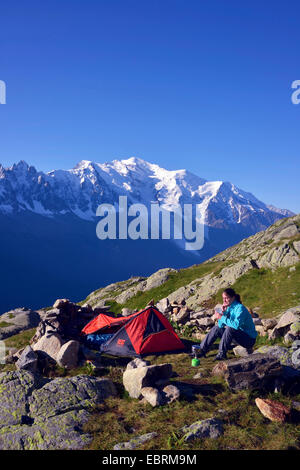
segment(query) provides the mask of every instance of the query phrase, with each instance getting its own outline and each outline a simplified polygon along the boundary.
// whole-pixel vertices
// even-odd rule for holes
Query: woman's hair
[[[230,288],[228,288],[223,291],[223,292],[227,294],[228,296],[232,298],[233,296],[238,303],[242,303],[241,300],[241,299],[240,295],[235,292],[234,289]]]

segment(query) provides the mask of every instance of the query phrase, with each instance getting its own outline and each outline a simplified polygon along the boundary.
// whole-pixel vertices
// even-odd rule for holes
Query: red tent
[[[101,346],[101,352],[105,352],[113,355],[130,356],[138,356],[155,353],[186,349],[184,345],[167,319],[159,310],[151,306],[143,310],[125,317],[110,317],[109,315],[101,314],[88,323],[81,332],[86,335],[94,333],[114,333],[113,337],[106,343]]]

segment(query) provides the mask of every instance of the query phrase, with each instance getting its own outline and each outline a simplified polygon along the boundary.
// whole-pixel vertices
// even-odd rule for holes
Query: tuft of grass
[[[14,335],[4,340],[6,348],[7,347],[14,347],[18,349],[20,349],[28,345],[31,339],[34,335],[36,331],[36,328],[35,328],[23,331],[16,335]]]

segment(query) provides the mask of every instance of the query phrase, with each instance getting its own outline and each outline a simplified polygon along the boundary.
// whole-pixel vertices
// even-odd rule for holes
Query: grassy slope
[[[290,267],[283,267],[273,271],[269,269],[252,270],[239,278],[232,287],[240,294],[244,304],[252,308],[259,307],[259,312],[262,317],[269,318],[289,308],[300,304],[300,263],[297,263],[295,271],[290,271]],[[117,314],[121,313],[123,307],[134,309],[143,309],[152,298],[156,301],[162,298],[166,297],[180,287],[185,285],[198,278],[212,272],[217,275],[225,264],[220,262],[216,263],[203,264],[180,270],[176,273],[171,273],[167,281],[163,285],[144,292],[140,291],[133,297],[123,304],[119,304],[113,300],[109,299],[109,303],[113,312]],[[217,294],[212,297],[210,301],[204,305],[212,307],[217,303],[221,301],[222,288]]]

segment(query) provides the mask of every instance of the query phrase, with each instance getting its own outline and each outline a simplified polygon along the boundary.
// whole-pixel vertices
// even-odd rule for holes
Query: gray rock
[[[300,240],[298,241],[294,241],[293,244],[295,250],[300,254]]]
[[[41,337],[36,343],[32,344],[32,349],[35,351],[41,352],[48,356],[54,360],[57,361],[57,356],[60,350],[64,343],[64,342],[59,334],[56,333],[49,336],[46,334]]]
[[[214,326],[215,323],[212,317],[206,317],[197,320],[197,324],[198,324],[200,328],[206,328],[212,326]]]
[[[222,421],[216,418],[208,418],[210,419],[201,420],[194,423],[192,425],[183,427],[180,431],[184,434],[184,441],[190,441],[195,439],[204,438],[210,438],[214,439],[220,437],[223,433],[223,426]]]
[[[280,346],[261,346],[261,347],[255,350],[253,354],[267,354],[279,360],[281,365],[288,366],[292,366],[291,353],[290,349]]]
[[[143,387],[140,392],[143,398],[154,407],[163,405],[164,403],[164,399],[162,395],[158,389],[153,387]]]
[[[299,307],[292,308],[283,313],[280,318],[277,324],[274,328],[269,335],[270,339],[274,339],[279,336],[278,335],[278,334],[283,336],[288,330],[293,323],[298,323],[300,320],[300,307],[298,306]]]
[[[252,354],[253,350],[249,350],[239,345],[233,348],[233,351],[236,356],[245,357],[250,356],[248,355]]]
[[[71,369],[76,367],[78,363],[78,356],[80,344],[78,341],[74,340],[70,340],[62,346],[56,355],[56,359],[58,364],[62,367],[67,367],[65,368]]]
[[[276,234],[275,233],[274,240],[275,241],[277,241],[286,238],[291,238],[299,234],[299,232],[297,226],[293,223],[292,222],[287,226],[285,227]]]
[[[300,321],[298,321],[294,323],[290,326],[290,333],[295,336],[300,336]]]
[[[163,400],[163,404],[167,403],[171,403],[174,401],[178,400],[180,396],[180,390],[175,386],[171,384],[166,386],[165,386],[162,391]]]
[[[17,334],[23,331],[37,327],[41,319],[39,314],[35,311],[29,309],[21,308],[17,308],[19,309],[12,310],[1,315],[1,322],[4,322],[8,324],[8,326],[2,327],[0,329],[0,340],[4,339]]]
[[[284,342],[287,346],[288,345],[292,342],[295,341],[296,337],[297,336],[294,336],[290,331],[286,333],[284,337]]]
[[[168,298],[163,298],[165,299],[162,299],[158,302],[157,302],[156,306],[159,311],[164,314],[169,312],[170,310],[170,303]]]
[[[122,308],[121,314],[123,315],[121,316],[128,316],[132,314],[133,312],[133,310],[128,308]]]
[[[0,373],[0,450],[28,450],[81,449],[91,441],[92,436],[84,433],[82,427],[91,416],[89,411],[98,403],[110,396],[116,396],[116,391],[114,385],[109,379],[101,379],[84,375],[68,378],[59,378],[49,381],[24,370]]]
[[[217,375],[224,376],[231,391],[235,391],[245,389],[264,389],[267,384],[276,377],[281,376],[283,369],[278,359],[270,354],[262,354],[255,351],[255,353],[243,358],[224,361],[219,362],[212,370],[212,375]]]
[[[111,380],[106,378],[97,378],[84,375],[67,378],[55,378],[41,388],[33,391],[29,399],[30,413],[36,419],[43,420],[52,416],[60,415],[69,411],[78,409],[91,408],[94,404],[99,403],[110,396],[116,396],[116,390]]]
[[[146,284],[144,290],[149,290],[153,288],[158,287],[165,283],[169,278],[170,273],[177,272],[175,269],[171,268],[164,268],[159,270],[153,274],[147,279]]]
[[[172,316],[176,322],[180,323],[181,322],[182,322],[189,317],[190,313],[190,310],[186,307],[181,307],[178,313],[173,315]]]
[[[293,408],[300,412],[300,402],[294,401],[292,401],[292,408]]]
[[[30,346],[27,346],[23,351],[16,363],[16,368],[18,369],[22,369],[30,371],[34,374],[37,370],[38,361],[38,357],[37,355]]]
[[[300,340],[298,339],[299,340],[295,340],[292,344],[291,346],[292,350],[296,350],[300,348]]]
[[[136,369],[136,368],[149,366],[151,362],[143,360],[139,358],[135,358],[134,360],[130,361],[127,365],[126,370]]]
[[[261,319],[262,324],[265,329],[266,330],[273,329],[277,324],[277,320],[273,318],[274,319],[270,318],[271,319]]]
[[[40,422],[37,424],[27,425],[7,426],[1,429],[0,438],[0,450],[78,450],[88,445],[92,441],[92,436],[84,433],[81,427],[87,422],[91,414],[84,410],[78,411],[71,411],[67,413],[50,418],[45,422]]]
[[[132,398],[142,398],[141,389],[144,387],[156,387],[157,382],[161,383],[161,380],[168,381],[172,374],[172,365],[168,363],[165,364],[148,366],[144,367],[140,367],[133,369],[125,370],[123,377],[123,384],[126,390]]]
[[[198,319],[204,318],[212,315],[208,315],[208,311],[205,309],[201,310],[199,310],[190,313],[190,318],[195,319],[195,320]]]
[[[293,367],[297,368],[295,369],[300,369],[300,349],[298,349],[292,352],[291,359]]]
[[[5,426],[18,425],[22,423],[22,417],[28,415],[28,400],[34,389],[42,384],[39,378],[28,371],[24,370],[17,370],[19,371],[4,372],[0,374],[0,429]]]
[[[158,436],[157,432],[153,432],[151,433],[145,434],[141,436],[131,439],[130,441],[117,444],[113,447],[113,450],[133,450],[142,445],[146,442]]]

